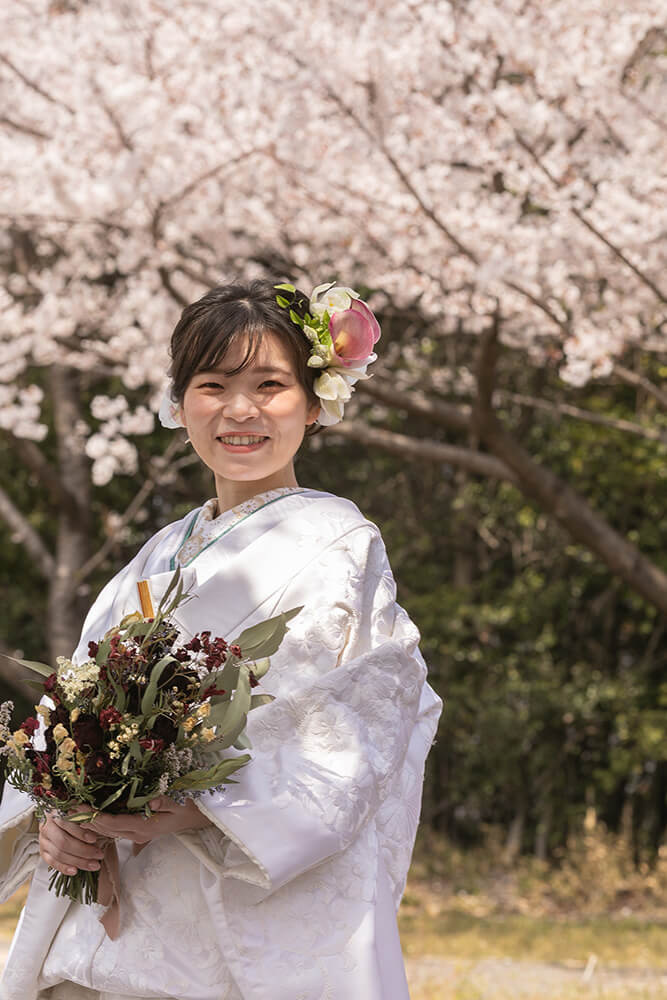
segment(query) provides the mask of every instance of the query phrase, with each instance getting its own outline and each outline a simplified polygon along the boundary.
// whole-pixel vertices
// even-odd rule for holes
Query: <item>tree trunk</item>
[[[60,365],[52,365],[49,374],[57,447],[57,470],[61,481],[78,500],[78,509],[60,506],[58,510],[54,569],[49,585],[48,608],[49,661],[54,662],[57,655],[70,656],[77,645],[85,610],[75,582],[76,571],[89,558],[91,549],[90,538],[90,470],[77,429],[80,419],[78,374]]]

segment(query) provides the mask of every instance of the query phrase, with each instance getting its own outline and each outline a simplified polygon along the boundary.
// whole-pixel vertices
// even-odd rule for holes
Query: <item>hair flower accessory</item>
[[[308,365],[321,371],[314,381],[313,390],[322,402],[318,422],[325,427],[342,420],[345,402],[350,399],[356,381],[371,378],[366,373],[367,366],[377,359],[372,349],[380,336],[380,326],[373,313],[354,290],[331,282],[316,286],[310,296],[309,309],[303,317],[294,310],[296,287],[287,283],[276,285],[276,291],[290,293],[290,298],[278,293],[276,297],[277,304],[288,310],[293,323],[301,328],[313,346]]]

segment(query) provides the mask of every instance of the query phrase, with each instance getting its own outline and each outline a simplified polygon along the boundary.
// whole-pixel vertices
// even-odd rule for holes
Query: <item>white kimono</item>
[[[233,776],[239,782],[196,800],[213,827],[156,839],[134,858],[128,842],[119,841],[122,875],[120,936],[110,942],[97,919],[102,907],[73,904],[47,891],[48,871],[37,850],[30,799],[7,787],[0,811],[1,900],[35,872],[0,985],[0,1000],[30,1000],[50,996],[79,997],[78,989],[55,986],[63,980],[89,988],[95,997],[158,997],[191,1000],[407,1000],[408,994],[396,922],[418,823],[425,758],[432,743],[442,703],[425,681],[426,668],[417,647],[419,632],[395,599],[395,586],[380,534],[352,502],[325,493],[302,489],[262,495],[221,521],[220,535],[186,558],[197,511],[159,531],[102,591],[87,616],[75,658],[87,658],[87,645],[138,605],[136,581],[147,578],[158,602],[178,560],[194,598],[175,613],[186,634],[207,629],[230,640],[255,622],[303,604],[259,688],[277,697],[249,714],[252,761]]]

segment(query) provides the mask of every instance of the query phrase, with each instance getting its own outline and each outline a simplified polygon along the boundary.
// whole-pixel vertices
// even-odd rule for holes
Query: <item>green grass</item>
[[[604,917],[581,919],[551,919],[512,914],[477,916],[447,907],[436,915],[429,915],[425,910],[415,907],[400,913],[399,923],[403,948],[406,955],[437,955],[451,959],[510,958],[583,967],[592,953],[600,963],[611,968],[667,969],[667,925],[634,918],[611,919]]]

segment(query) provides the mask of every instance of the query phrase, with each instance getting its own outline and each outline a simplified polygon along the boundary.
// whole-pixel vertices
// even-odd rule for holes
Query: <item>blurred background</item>
[[[326,280],[354,286],[383,324],[373,379],[359,385],[343,422],[305,443],[296,468],[300,484],[349,496],[383,532],[402,602],[418,625],[433,684],[447,704],[428,764],[420,835],[400,924],[414,999],[667,995],[667,848],[667,332],[666,21],[662,3],[581,0],[275,0],[151,2],[21,0],[0,11],[1,172],[0,201],[0,692],[23,718],[32,704],[25,677],[6,655],[45,659],[72,653],[87,608],[104,584],[156,530],[214,495],[213,483],[179,433],[161,429],[154,415],[164,388],[169,336],[183,306],[223,280],[260,276],[293,281],[307,292]],[[21,904],[19,896],[4,908],[2,934],[10,934]]]

